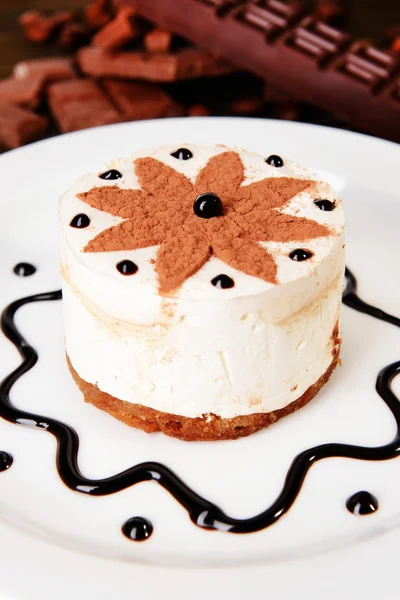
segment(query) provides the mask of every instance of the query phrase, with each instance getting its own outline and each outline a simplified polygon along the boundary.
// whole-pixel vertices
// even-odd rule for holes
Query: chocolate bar
[[[107,124],[121,122],[121,117],[119,113],[96,83],[90,80],[80,79],[65,81],[54,83],[49,87],[48,93],[49,105],[60,129],[63,133]]]
[[[77,56],[79,66],[85,74],[95,78],[104,77],[114,77],[126,79],[141,79],[158,82],[169,82],[207,76],[214,76],[232,72],[235,68],[223,59],[217,58],[202,50],[191,48],[185,48],[170,54],[149,54],[145,52],[135,51],[112,53],[102,48],[88,46],[82,49]]]
[[[17,106],[5,104],[0,104],[0,144],[9,149],[15,148],[40,138],[46,131],[48,124],[47,119],[23,108]]]
[[[224,56],[239,67],[249,70],[270,82],[298,100],[308,102],[339,116],[355,127],[370,133],[400,142],[400,114],[399,59],[368,44],[355,42],[346,34],[304,13],[299,4],[292,5],[276,0],[124,0],[136,9],[138,13],[159,25],[187,38],[218,56]]]

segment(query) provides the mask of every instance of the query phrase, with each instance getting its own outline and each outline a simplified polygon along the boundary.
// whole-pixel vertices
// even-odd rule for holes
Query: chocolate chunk
[[[175,102],[170,98],[168,94],[164,91],[156,84],[144,82],[126,82],[106,79],[103,83],[105,89],[115,104],[126,119],[133,120],[137,120],[157,118],[169,116],[175,106]]]
[[[13,71],[15,79],[22,80],[32,77],[36,77],[44,84],[48,82],[59,80],[75,78],[76,74],[73,68],[71,59],[65,58],[44,58],[42,59],[35,59],[23,61],[15,65]]]
[[[200,104],[196,104],[191,106],[188,111],[188,116],[193,117],[198,117],[209,116],[210,114],[210,110],[205,106]]]
[[[34,75],[22,79],[10,78],[0,81],[0,104],[14,104],[23,106],[34,109],[38,107],[40,103],[43,86],[43,82],[41,78]]]
[[[144,44],[147,51],[151,53],[167,53],[169,52],[172,40],[172,34],[168,31],[164,29],[160,28],[156,28],[151,31],[145,35],[144,40]]]
[[[118,12],[117,16],[96,34],[92,40],[92,45],[111,50],[116,50],[135,38],[140,33],[140,29],[135,18],[135,11],[128,7],[123,7]]]
[[[68,132],[122,121],[120,115],[96,83],[90,80],[84,79],[78,79],[55,83],[50,86],[48,91],[48,95],[50,107],[59,127],[62,132]]]
[[[115,12],[113,0],[96,0],[91,4],[90,4],[84,8],[83,17],[86,24],[89,28],[95,31],[102,28],[114,18]]]
[[[231,104],[230,109],[234,114],[250,115],[258,111],[262,108],[263,104],[263,99],[255,97],[253,98],[244,98],[236,100]]]
[[[17,106],[4,104],[0,104],[0,143],[8,149],[15,148],[36,140],[43,136],[47,128],[48,123],[46,118],[37,115],[32,112]]]
[[[65,11],[56,13],[48,18],[37,11],[32,10],[24,12],[19,18],[18,21],[22,28],[25,36],[30,42],[37,43],[46,43],[59,28],[64,24],[73,20],[73,11]]]
[[[58,44],[61,48],[69,50],[75,49],[83,44],[88,41],[89,37],[89,31],[86,25],[82,23],[74,22],[63,24],[58,37]]]
[[[141,52],[122,52],[112,53],[102,48],[89,47],[81,49],[78,55],[78,62],[83,72],[92,77],[115,77],[129,79],[142,79],[160,82],[168,82],[199,77],[219,75],[233,71],[232,65],[201,50],[189,48],[178,51],[173,54],[164,54],[151,55]]]

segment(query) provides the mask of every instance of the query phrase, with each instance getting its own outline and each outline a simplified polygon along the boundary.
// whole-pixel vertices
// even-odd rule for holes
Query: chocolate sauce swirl
[[[88,479],[80,471],[78,465],[79,437],[72,427],[52,418],[20,410],[11,403],[10,393],[17,380],[35,366],[39,356],[23,337],[16,326],[14,318],[18,310],[27,304],[61,299],[61,291],[55,291],[31,296],[15,301],[4,310],[1,320],[1,330],[18,350],[23,362],[0,384],[0,417],[12,423],[43,430],[53,435],[57,441],[56,465],[60,478],[71,490],[94,496],[102,496],[115,493],[142,482],[153,480],[167,490],[186,511],[194,524],[204,529],[228,531],[232,533],[246,533],[258,531],[276,523],[292,506],[312,465],[326,458],[339,457],[368,461],[380,461],[395,458],[400,454],[400,402],[391,389],[391,382],[400,372],[400,361],[391,364],[381,370],[376,380],[376,390],[391,411],[397,424],[397,434],[391,442],[380,446],[369,447],[338,443],[327,443],[310,448],[297,455],[289,469],[282,489],[275,501],[261,513],[250,518],[240,519],[230,517],[222,509],[196,493],[168,467],[158,462],[147,462],[135,465],[124,471],[103,479]],[[400,327],[400,320],[362,301],[357,295],[356,280],[350,271],[346,269],[346,286],[342,301],[349,307]],[[149,534],[152,529],[150,522],[140,517],[135,517],[135,523],[145,523]],[[125,524],[125,536],[129,527]],[[132,540],[133,533],[128,533]],[[143,540],[145,535],[139,535]]]

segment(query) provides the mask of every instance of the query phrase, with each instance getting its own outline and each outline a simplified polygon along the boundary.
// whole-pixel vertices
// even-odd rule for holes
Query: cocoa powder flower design
[[[245,177],[244,168],[238,153],[228,151],[212,157],[198,175],[194,185],[186,176],[160,161],[150,157],[135,159],[134,166],[141,189],[123,189],[116,186],[96,187],[77,196],[92,207],[125,219],[119,224],[103,231],[86,245],[84,252],[128,251],[153,246],[160,246],[156,259],[156,270],[159,280],[160,292],[166,294],[176,289],[188,278],[195,273],[213,256],[247,274],[277,284],[277,267],[271,255],[259,242],[299,242],[330,235],[331,231],[327,227],[307,218],[285,214],[280,211],[295,195],[306,190],[311,191],[316,182],[311,180],[282,177],[270,177],[242,186]],[[209,195],[217,208],[214,214],[204,217],[195,207],[202,202],[201,194],[208,194],[203,198],[210,200]]]

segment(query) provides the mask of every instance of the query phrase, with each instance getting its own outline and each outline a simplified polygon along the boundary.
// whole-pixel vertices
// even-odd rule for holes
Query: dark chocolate
[[[240,68],[249,70],[296,99],[315,105],[334,114],[338,114],[352,126],[394,141],[400,141],[400,91],[399,80],[400,58],[379,50],[364,42],[356,42],[345,33],[326,24],[301,10],[301,3],[289,4],[280,0],[265,0],[261,2],[218,0],[124,0],[135,7],[139,14],[206,49],[215,55],[225,57]]]

